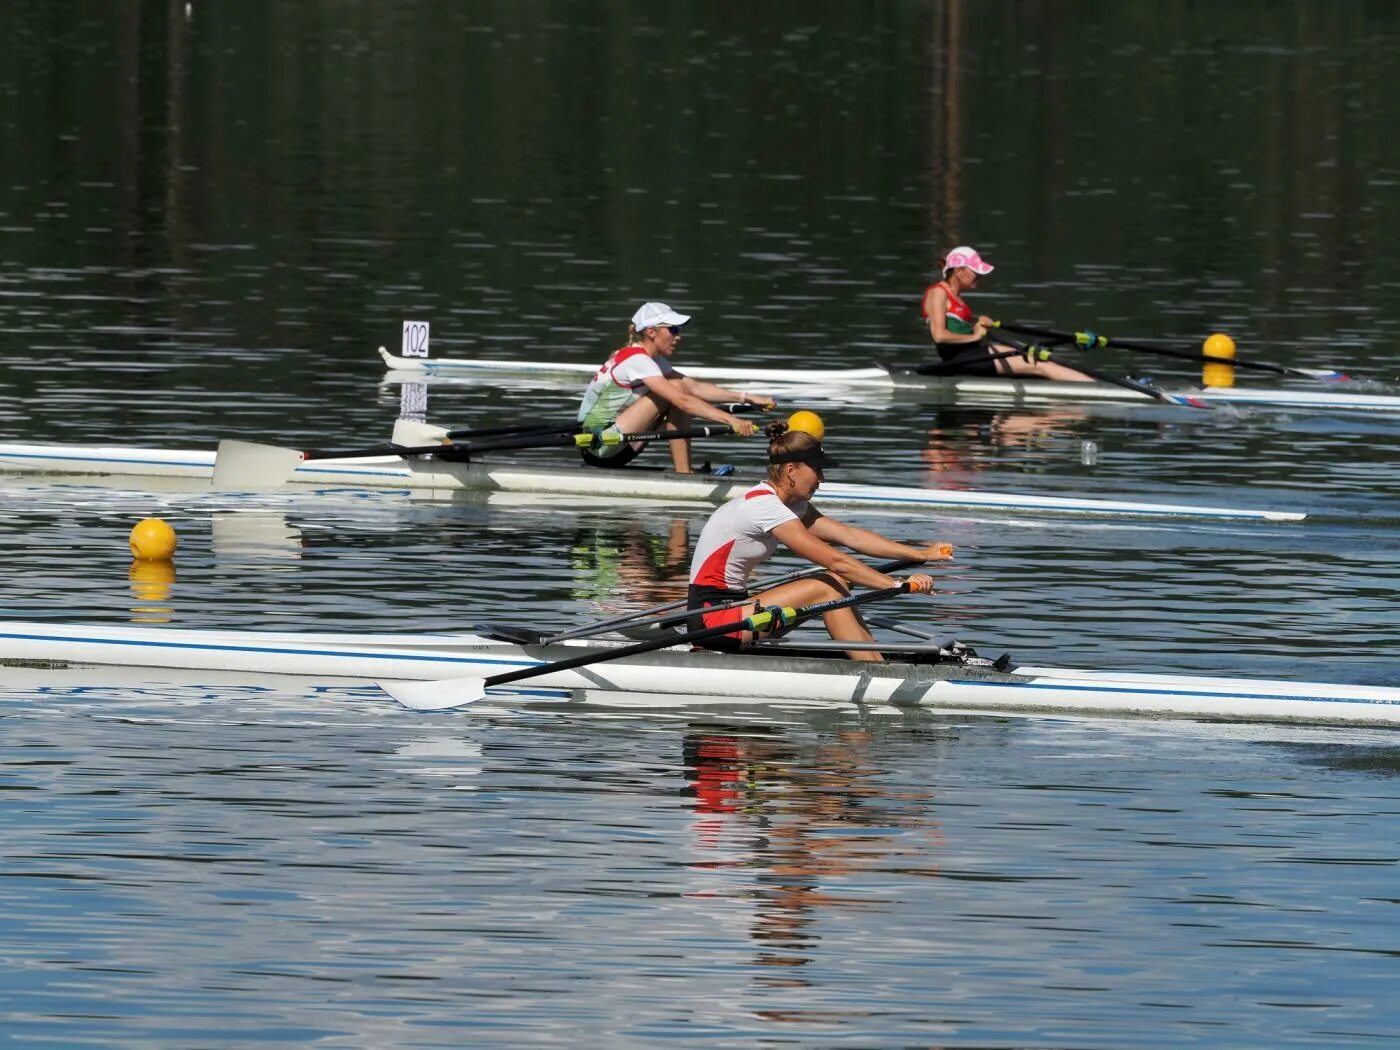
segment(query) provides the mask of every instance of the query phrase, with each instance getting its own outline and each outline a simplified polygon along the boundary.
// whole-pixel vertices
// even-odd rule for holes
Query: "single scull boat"
[[[1031,404],[1065,401],[1104,401],[1138,403],[1156,403],[1149,394],[1103,382],[1073,383],[955,375],[922,375],[911,369],[879,367],[843,369],[790,369],[687,366],[682,371],[694,378],[720,382],[773,383],[875,391],[897,389],[913,389]],[[1264,388],[1218,387],[1163,389],[1166,394],[1208,404],[1275,408],[1400,413],[1400,396],[1338,393],[1301,386]],[[553,362],[519,362],[487,359],[409,358],[393,355],[380,347],[381,357],[398,379],[411,379],[414,375],[445,376],[568,378],[590,376],[597,370],[597,365]]]
[[[605,470],[583,467],[549,467],[506,461],[449,461],[438,458],[384,456],[371,458],[308,460],[298,465],[289,478],[292,483],[330,488],[367,488],[450,493],[455,491],[539,493],[607,499],[642,499],[718,504],[748,489],[753,481],[706,475],[685,475],[633,467]],[[820,491],[820,504],[863,509],[973,513],[1031,512],[1059,514],[1301,521],[1306,515],[1300,512],[1094,498],[850,484],[825,483]],[[77,477],[189,479],[196,483],[212,480],[216,452],[198,450],[165,450],[130,447],[0,443],[0,473]]]
[[[659,707],[770,701],[926,708],[962,712],[1180,717],[1259,722],[1289,721],[1344,725],[1400,725],[1400,688],[1023,666],[999,671],[986,661],[936,662],[937,646],[898,648],[886,664],[861,664],[781,642],[767,651],[738,655],[668,648],[642,655],[545,674],[531,681],[536,688],[582,692],[582,699],[605,694],[644,696],[647,704]],[[478,635],[297,633],[166,629],[156,627],[0,622],[0,665],[64,672],[83,667],[139,669],[155,682],[232,672],[311,679],[317,684],[352,682],[441,681],[466,676],[490,676],[599,649],[596,643],[518,646]],[[509,697],[511,703],[550,698],[528,693]]]

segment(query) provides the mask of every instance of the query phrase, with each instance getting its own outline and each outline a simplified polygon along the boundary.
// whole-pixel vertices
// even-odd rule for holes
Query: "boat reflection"
[[[626,519],[584,523],[576,532],[570,548],[570,562],[573,573],[571,596],[592,603],[599,613],[613,615],[686,597],[690,556],[689,519],[631,516]]]
[[[1005,467],[1009,461],[1041,461],[1072,456],[1091,466],[1096,456],[1096,445],[1077,436],[1076,426],[1087,418],[1087,413],[1080,408],[1058,406],[1036,411],[994,412],[948,409],[934,413],[934,423],[927,430],[920,456],[929,469],[924,481],[926,488],[971,488],[973,474]]]
[[[785,738],[707,730],[689,732],[683,741],[688,794],[694,801],[694,842],[705,857],[692,865],[697,871],[743,873],[739,887],[728,886],[720,895],[753,903],[749,933],[757,948],[756,963],[774,971],[760,981],[766,985],[790,987],[808,984],[796,971],[812,958],[820,940],[821,917],[830,909],[895,907],[900,901],[880,894],[879,872],[899,871],[901,879],[939,876],[933,860],[943,852],[941,825],[930,816],[931,792],[891,788],[883,782],[888,772],[874,764],[873,733],[849,728],[816,743],[798,743]]]

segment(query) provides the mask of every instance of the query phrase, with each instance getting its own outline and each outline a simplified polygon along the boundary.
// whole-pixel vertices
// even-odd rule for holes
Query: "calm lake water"
[[[694,315],[676,363],[852,367],[924,354],[917,302],[943,249],[968,241],[998,266],[972,302],[1001,318],[1192,344],[1223,329],[1256,361],[1346,368],[1354,390],[1398,393],[1400,12],[1380,5],[1135,5],[482,3],[96,4],[14,0],[0,9],[0,440],[209,447],[223,436],[304,446],[362,445],[386,437],[401,402],[374,350],[397,347],[402,319],[430,320],[434,355],[602,361],[647,298]],[[1397,1037],[1397,737],[1371,731],[738,708],[694,716],[489,703],[446,716],[412,716],[370,688],[314,690],[272,679],[134,688],[0,669],[0,1041],[15,1045],[127,1047],[593,1045],[1060,1047],[1378,1045]],[[899,614],[1025,662],[1386,684],[1400,682],[1400,419],[1339,414],[1121,407],[1017,408],[905,395],[798,401],[824,417],[843,480],[1307,510],[1303,524],[847,514],[901,538],[957,544],[938,593]],[[679,596],[705,510],[498,497],[430,500],[393,493],[161,493],[0,477],[6,618],[285,629],[448,630],[490,621],[558,626]],[[567,385],[433,383],[427,417],[454,426],[570,416],[579,391]],[[168,519],[181,537],[172,575],[131,567],[126,533],[149,514]],[[1103,352],[1098,367],[1191,382],[1166,359]],[[733,441],[699,455],[756,468],[762,448]]]

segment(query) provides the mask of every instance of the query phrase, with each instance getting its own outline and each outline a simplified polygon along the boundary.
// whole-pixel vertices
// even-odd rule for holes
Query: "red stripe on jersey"
[[[714,587],[724,589],[730,587],[725,578],[725,572],[729,557],[735,541],[731,540],[714,550],[704,562],[695,578],[690,582],[695,585]]]
[[[617,379],[615,371],[621,364],[638,355],[646,356],[646,349],[636,346],[630,346],[621,349],[615,353],[610,361],[606,366],[609,376],[618,387],[631,388],[641,385],[625,383]]]

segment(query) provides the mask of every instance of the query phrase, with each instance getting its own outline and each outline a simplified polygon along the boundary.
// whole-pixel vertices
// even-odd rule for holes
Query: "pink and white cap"
[[[979,275],[985,275],[990,273],[994,270],[993,266],[984,262],[976,250],[967,246],[960,246],[951,250],[946,257],[944,269],[944,273],[959,267],[967,267]]]

